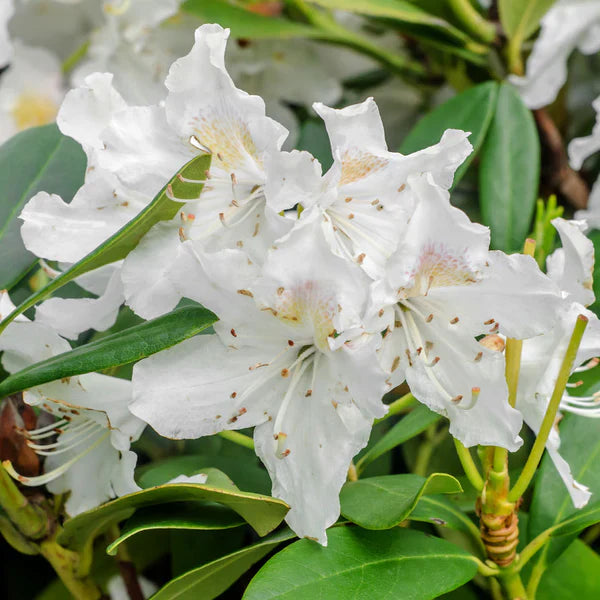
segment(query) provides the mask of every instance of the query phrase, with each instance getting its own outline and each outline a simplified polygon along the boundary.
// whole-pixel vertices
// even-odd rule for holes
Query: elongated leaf
[[[178,309],[168,314],[130,328],[94,342],[55,356],[30,366],[8,377],[0,383],[0,398],[47,382],[72,376],[101,370],[114,366],[118,366],[137,361],[174,345],[199,333],[219,319],[212,312],[202,307],[191,306]]]
[[[439,37],[444,37],[451,41],[455,41],[463,44],[469,40],[468,36],[442,18],[431,14],[412,4],[403,0],[309,0],[309,2],[330,9],[348,11],[372,17],[391,19],[397,24],[404,24],[422,26],[429,28]]]
[[[129,518],[138,508],[183,502],[190,503],[197,503],[199,512],[207,502],[215,502],[230,508],[238,514],[261,535],[266,535],[281,523],[289,508],[283,501],[271,497],[238,490],[223,474],[214,469],[206,471],[208,476],[207,483],[203,485],[184,483],[162,485],[123,496],[66,521],[58,542],[69,549],[80,550],[100,532],[113,523]]]
[[[561,599],[594,600],[600,597],[600,557],[590,548],[580,540],[574,540],[561,557],[557,560],[552,569],[547,570],[542,578],[537,592],[535,596],[536,600],[556,600]]]
[[[21,223],[18,218],[22,208],[31,197],[41,190],[60,195],[65,201],[69,201],[83,182],[86,165],[86,157],[80,146],[72,139],[62,135],[56,125],[52,124],[27,130],[16,135],[0,147],[0,257],[0,289],[9,289],[38,258],[25,249],[20,234]]]
[[[416,506],[407,518],[411,520],[425,522],[449,528],[479,536],[479,532],[478,528],[469,517],[455,507],[452,502],[440,495],[423,495],[419,500]]]
[[[466,171],[471,162],[479,152],[483,143],[494,114],[498,95],[499,87],[495,82],[485,82],[453,97],[424,116],[416,125],[401,144],[400,152],[406,154],[411,153],[432,145],[438,143],[445,130],[450,128],[463,130],[471,133],[469,140],[473,147],[473,152],[457,170],[454,179],[454,186],[458,183]]]
[[[559,426],[561,441],[560,453],[569,464],[575,480],[591,489],[593,500],[600,497],[600,424],[597,420],[569,414],[561,422]],[[560,523],[571,517],[577,519],[578,515],[585,514],[586,508],[579,510],[574,507],[567,489],[548,455],[543,458],[535,483],[534,492],[530,510],[529,535],[531,540],[543,531]],[[546,560],[549,565],[568,547],[575,535],[566,526],[561,536],[552,539],[547,548],[541,552],[538,560]]]
[[[328,547],[323,547],[307,539],[293,543],[270,559],[254,577],[243,596],[243,600],[313,600],[317,598],[332,600],[390,598],[424,600],[435,598],[462,585],[474,577],[477,567],[473,557],[463,550],[445,541],[414,530],[397,528],[386,531],[370,531],[349,526],[334,528],[328,531]]]
[[[213,453],[201,454],[193,454],[173,457],[145,465],[136,471],[136,479],[139,485],[144,488],[163,484],[179,475],[192,475],[209,466],[219,469],[227,474],[240,489],[259,493],[268,494],[271,489],[271,481],[265,468],[261,466],[254,452],[246,448],[233,444],[219,437],[213,437],[210,442],[214,442],[215,449]],[[231,446],[231,450],[235,451],[235,455],[224,455],[228,448],[223,449],[223,444]]]
[[[579,510],[571,517],[557,524],[556,528],[553,531],[552,536],[554,537],[573,534],[577,533],[590,526],[600,522],[600,501],[589,505]]]
[[[184,203],[170,200],[167,195],[171,189],[175,198],[188,199],[198,198],[202,191],[206,173],[210,166],[211,156],[207,154],[196,156],[181,169],[145,209],[102,244],[29,298],[0,323],[0,333],[14,318],[64,285],[85,273],[124,258],[139,242],[144,235],[158,222],[172,219]],[[184,183],[179,177],[201,182],[199,183]]]
[[[423,405],[417,405],[409,414],[404,417],[397,423],[371,448],[366,452],[357,464],[357,468],[362,471],[366,466],[390,450],[421,433],[431,425],[438,421],[441,417]]]
[[[115,555],[119,546],[125,541],[137,534],[145,531],[161,529],[208,530],[218,530],[234,528],[242,525],[246,522],[236,513],[227,507],[219,505],[200,505],[192,503],[181,502],[176,504],[166,504],[138,509],[134,515],[125,522],[121,528],[121,535],[107,547],[107,554]]]
[[[282,543],[296,537],[288,528],[267,537],[257,543],[185,573],[169,582],[153,596],[151,600],[212,600],[221,594],[253,565]]]
[[[181,5],[182,10],[199,17],[206,22],[214,22],[231,29],[233,36],[237,38],[262,39],[287,39],[301,37],[308,37],[323,36],[323,32],[313,27],[281,18],[264,16],[230,4],[221,0],[188,0]]]
[[[501,22],[505,32],[509,38],[517,38],[522,42],[535,32],[539,25],[540,20],[557,0],[499,0],[498,6]]]
[[[530,110],[526,107],[515,89],[510,84],[501,84],[494,115],[487,135],[481,151],[480,180],[479,184],[481,209],[483,222],[491,228],[491,243],[494,248],[509,251],[520,251],[531,226],[531,222],[538,193],[540,165],[540,144],[534,120]]]
[[[427,479],[416,474],[406,474],[383,476],[363,479],[345,484],[340,494],[341,514],[349,520],[367,529],[379,530],[393,528],[409,517],[423,494],[458,493],[462,491],[461,483],[449,474],[431,474]]]

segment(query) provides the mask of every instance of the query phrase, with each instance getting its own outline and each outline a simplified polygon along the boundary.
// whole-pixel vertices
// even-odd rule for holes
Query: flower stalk
[[[579,346],[589,319],[581,313],[578,317],[561,366],[546,413],[533,447],[525,465],[517,481],[508,496],[509,501],[516,502],[528,487],[535,473],[540,462],[550,433],[555,421],[557,412],[573,367]]]

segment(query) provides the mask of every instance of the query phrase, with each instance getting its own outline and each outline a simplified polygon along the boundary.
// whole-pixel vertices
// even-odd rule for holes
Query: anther
[[[460,395],[454,396],[456,397],[451,398],[451,402],[455,404],[458,404],[463,398],[463,396],[459,394]]]
[[[247,296],[253,298],[253,293],[248,290],[244,289],[240,289],[236,291],[238,294]]]
[[[454,317],[454,318],[450,320],[450,324],[455,324],[459,322],[459,318],[458,317]]]
[[[430,313],[424,321],[428,323],[432,321],[434,316],[433,313]]]
[[[233,327],[230,331],[230,332],[233,337],[237,337],[237,334],[234,328]]]
[[[391,372],[394,372],[397,368],[399,366],[400,360],[400,356],[396,356],[393,361],[392,364],[391,368]]]

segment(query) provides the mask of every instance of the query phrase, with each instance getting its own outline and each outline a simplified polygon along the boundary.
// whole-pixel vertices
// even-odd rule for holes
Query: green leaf
[[[27,367],[11,375],[0,383],[0,398],[44,383],[72,376],[101,370],[134,362],[177,344],[199,333],[219,320],[212,312],[202,307],[188,306],[93,342],[76,348]]]
[[[307,0],[311,3],[330,9],[347,11],[372,17],[390,19],[394,21],[396,25],[420,26],[429,29],[439,39],[444,39],[464,45],[470,40],[468,36],[439,16],[433,15],[404,0]]]
[[[419,404],[397,423],[376,443],[364,454],[357,464],[357,468],[360,472],[368,465],[381,456],[406,441],[416,436],[438,421],[441,417],[429,409],[424,405]]]
[[[135,248],[143,236],[158,222],[172,219],[184,203],[170,200],[167,195],[170,189],[174,197],[182,200],[198,198],[202,191],[206,173],[210,166],[211,155],[202,154],[189,161],[158,194],[146,208],[98,247],[29,298],[0,323],[0,334],[14,318],[64,285],[81,275],[105,265],[122,259]],[[199,182],[197,183],[186,183],[180,180],[180,177]]]
[[[203,470],[208,476],[207,483],[202,485],[185,483],[168,484],[151,488],[123,496],[68,520],[64,523],[64,528],[59,537],[59,543],[72,550],[81,551],[94,537],[112,524],[131,517],[136,510],[145,507],[180,502],[197,503],[198,511],[202,511],[207,502],[215,502],[230,508],[238,514],[262,536],[270,532],[282,522],[289,508],[283,501],[268,496],[240,491],[231,483],[225,475],[216,470]]]
[[[322,32],[313,27],[281,18],[273,17],[267,17],[227,3],[222,0],[188,0],[181,5],[182,10],[198,17],[207,23],[218,23],[224,27],[230,28],[234,37],[239,38],[262,39],[287,39],[301,37],[308,37],[323,36]]]
[[[531,228],[531,223],[538,193],[540,166],[540,144],[534,120],[530,110],[525,106],[518,93],[510,84],[501,84],[494,115],[481,152],[480,175],[480,205],[484,224],[490,226],[492,247],[506,251],[521,251],[525,239]]]
[[[557,0],[499,0],[498,7],[501,22],[504,30],[508,38],[517,38],[521,41],[525,40],[535,32],[539,25],[540,20]]]
[[[265,538],[257,543],[185,573],[169,582],[153,596],[151,600],[212,600],[224,592],[244,573],[254,564],[260,560],[281,543],[297,537],[287,528]]]
[[[354,527],[336,527],[328,531],[328,547],[323,547],[307,539],[300,540],[290,545],[270,559],[254,577],[243,596],[243,600],[313,600],[317,598],[332,600],[346,600],[350,598],[391,598],[421,600],[435,598],[462,585],[473,578],[477,571],[475,559],[465,551],[445,541],[414,530],[397,528],[386,531],[369,531]]]
[[[494,114],[499,88],[498,84],[490,81],[476,86],[453,97],[424,116],[403,141],[400,151],[405,154],[411,153],[432,145],[438,143],[444,132],[447,128],[461,129],[471,133],[469,139],[474,149],[471,154],[457,170],[454,179],[454,187],[465,173],[469,165],[478,153],[483,143]]]
[[[569,414],[560,422],[561,454],[569,464],[574,478],[581,484],[588,486],[594,498],[600,497],[600,447],[599,422],[595,419]],[[530,510],[529,535],[530,539],[573,516],[576,524],[580,514],[585,519],[586,510],[594,511],[597,506],[596,502],[592,507],[578,510],[574,508],[567,489],[547,453],[543,459],[536,478],[532,502]],[[576,533],[570,533],[568,523],[561,535],[552,539],[540,559],[546,558],[549,565],[553,561],[568,547]]]
[[[469,517],[455,507],[452,503],[442,496],[434,495],[423,495],[419,500],[416,506],[408,517],[410,520],[430,523],[436,525],[453,529],[469,534],[474,534],[479,538],[479,529]]]
[[[437,473],[431,475],[426,479],[416,474],[401,474],[367,478],[345,484],[340,492],[341,514],[347,519],[367,529],[380,530],[395,527],[408,518],[420,499],[425,494],[458,493],[462,491],[460,483],[450,475]]]
[[[538,600],[550,600],[567,599],[590,600],[600,598],[600,557],[580,540],[574,540],[561,557],[554,563],[553,568],[546,571],[542,578],[535,597]]]
[[[578,510],[573,516],[559,523],[553,531],[552,536],[554,537],[573,534],[577,533],[590,526],[600,522],[600,500],[583,508]]]
[[[200,507],[195,503],[182,502],[177,504],[165,504],[140,509],[121,526],[121,535],[107,547],[107,554],[115,555],[120,544],[137,534],[148,530],[165,529],[204,530],[220,530],[234,528],[242,525],[246,522],[234,511],[224,506],[218,505],[204,505]]]
[[[38,258],[25,249],[20,235],[21,221],[17,218],[26,202],[38,192],[43,191],[60,195],[66,201],[70,201],[74,194],[83,183],[86,165],[86,157],[80,146],[72,139],[62,135],[55,124],[25,130],[16,135],[0,147],[0,257],[0,289],[10,289]]]
[[[218,436],[214,436],[213,440],[217,442],[220,449],[211,454],[193,454],[173,457],[147,464],[136,471],[136,479],[139,485],[144,488],[163,484],[179,475],[193,475],[210,466],[225,472],[239,488],[248,491],[268,494],[271,488],[271,481],[265,468],[261,466],[254,452],[250,450],[224,440]],[[227,456],[223,454],[222,444],[229,444],[236,453],[236,456]]]

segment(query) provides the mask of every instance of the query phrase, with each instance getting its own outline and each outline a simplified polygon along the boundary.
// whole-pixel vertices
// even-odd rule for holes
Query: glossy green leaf
[[[559,427],[561,440],[560,453],[569,464],[575,480],[591,489],[593,500],[600,497],[600,424],[598,420],[569,414],[561,422]],[[588,509],[577,510],[573,505],[567,489],[548,455],[545,455],[536,478],[532,502],[530,510],[529,537],[532,539],[547,529],[556,525],[571,517],[576,519],[581,515],[585,520],[585,510],[594,510],[596,503]],[[550,565],[568,546],[576,533],[569,533],[567,525],[562,536],[553,538],[547,548],[540,555],[539,559],[545,559]]]
[[[453,529],[467,533],[479,535],[479,529],[469,517],[455,507],[454,504],[441,495],[423,495],[419,500],[416,506],[408,517],[410,520],[430,523],[436,525]]]
[[[86,165],[86,158],[82,149],[74,140],[61,134],[56,125],[52,124],[26,130],[16,135],[0,147],[0,257],[0,289],[10,289],[37,259],[25,249],[20,234],[21,222],[18,217],[24,205],[40,190],[60,195],[67,203],[83,183]]]
[[[579,540],[574,540],[561,557],[554,563],[553,567],[545,572],[540,582],[539,587],[535,596],[536,600],[557,600],[561,599],[594,600],[600,598],[600,557],[589,547]]]
[[[437,414],[430,410],[424,405],[419,404],[397,423],[376,443],[364,454],[357,464],[357,468],[360,472],[369,464],[390,450],[421,433],[430,426],[442,418]]]
[[[202,191],[206,173],[210,166],[211,156],[207,154],[202,154],[189,161],[156,196],[148,206],[98,247],[29,298],[0,323],[0,333],[17,316],[69,282],[81,275],[105,265],[122,259],[135,248],[143,236],[158,222],[172,219],[184,203],[173,201],[168,197],[170,189],[174,198],[188,199],[198,198]],[[180,177],[199,182],[200,183],[184,183]]]
[[[206,530],[218,530],[234,528],[245,524],[245,520],[232,510],[224,506],[218,505],[199,505],[195,503],[180,502],[176,504],[163,504],[140,509],[121,526],[121,535],[107,547],[107,554],[115,555],[119,546],[128,539],[137,534],[145,531],[161,529]]]
[[[64,528],[59,537],[59,543],[68,548],[75,550],[81,550],[99,533],[114,523],[131,517],[136,510],[145,507],[184,502],[189,503],[197,503],[199,512],[207,502],[215,502],[230,508],[238,514],[262,536],[270,532],[282,522],[289,508],[283,501],[267,496],[241,491],[223,474],[214,469],[205,471],[209,477],[205,485],[184,483],[168,484],[147,489],[123,496],[68,520],[64,523]]]
[[[600,502],[595,502],[580,509],[569,518],[557,524],[552,533],[552,537],[575,534],[590,526],[600,522]]]
[[[230,28],[234,37],[239,38],[262,39],[287,39],[301,37],[308,37],[323,36],[322,32],[311,26],[276,17],[267,17],[220,0],[188,0],[181,5],[182,10],[198,17],[205,22],[218,23],[224,27]]]
[[[446,38],[450,41],[456,41],[464,45],[470,38],[461,31],[442,18],[427,12],[415,5],[403,0],[307,0],[311,3],[328,9],[343,10],[371,17],[391,19],[398,25],[403,24],[418,26],[430,29],[439,37]]]
[[[328,546],[324,547],[307,539],[297,541],[272,557],[254,577],[243,596],[243,600],[313,600],[317,598],[332,600],[390,598],[424,600],[435,598],[462,585],[474,577],[477,571],[475,559],[465,551],[445,541],[414,530],[396,528],[386,531],[369,531],[350,526],[333,528],[328,531]]]
[[[289,529],[285,528],[284,530],[277,532],[250,546],[189,571],[169,582],[153,596],[151,600],[212,600],[224,592],[244,573],[253,565],[282,543],[296,537]]]
[[[411,153],[432,145],[438,143],[445,130],[450,128],[463,130],[471,133],[469,140],[474,149],[472,153],[457,170],[454,179],[454,186],[458,183],[481,148],[494,114],[499,88],[498,84],[494,82],[485,82],[455,96],[426,114],[416,125],[402,143],[400,151],[405,154]]]
[[[212,312],[202,307],[188,306],[91,343],[76,348],[27,367],[11,375],[0,383],[0,398],[48,382],[72,376],[101,370],[134,362],[177,344],[199,333],[219,320]]]
[[[224,449],[218,450],[211,454],[192,454],[173,457],[145,465],[136,471],[136,479],[139,485],[144,488],[163,484],[179,475],[192,475],[207,467],[214,467],[226,473],[240,489],[260,493],[269,493],[271,489],[271,481],[265,468],[261,466],[254,452],[216,436],[212,439],[219,443],[219,449],[224,444],[230,444],[236,452],[235,456],[224,455]]]
[[[539,25],[540,20],[557,0],[498,0],[498,8],[501,22],[505,32],[509,38],[518,38],[521,42],[525,40],[535,32]]]
[[[460,483],[452,475],[435,473],[431,475],[426,479],[416,474],[401,474],[367,478],[345,484],[340,492],[341,513],[345,518],[367,529],[380,530],[395,527],[408,518],[420,499],[425,494],[458,493],[462,491]]]
[[[493,118],[481,152],[479,191],[483,223],[490,226],[492,247],[506,251],[520,251],[530,229],[538,192],[540,165],[540,144],[534,120],[530,110],[525,106],[518,93],[510,84],[501,84]]]

